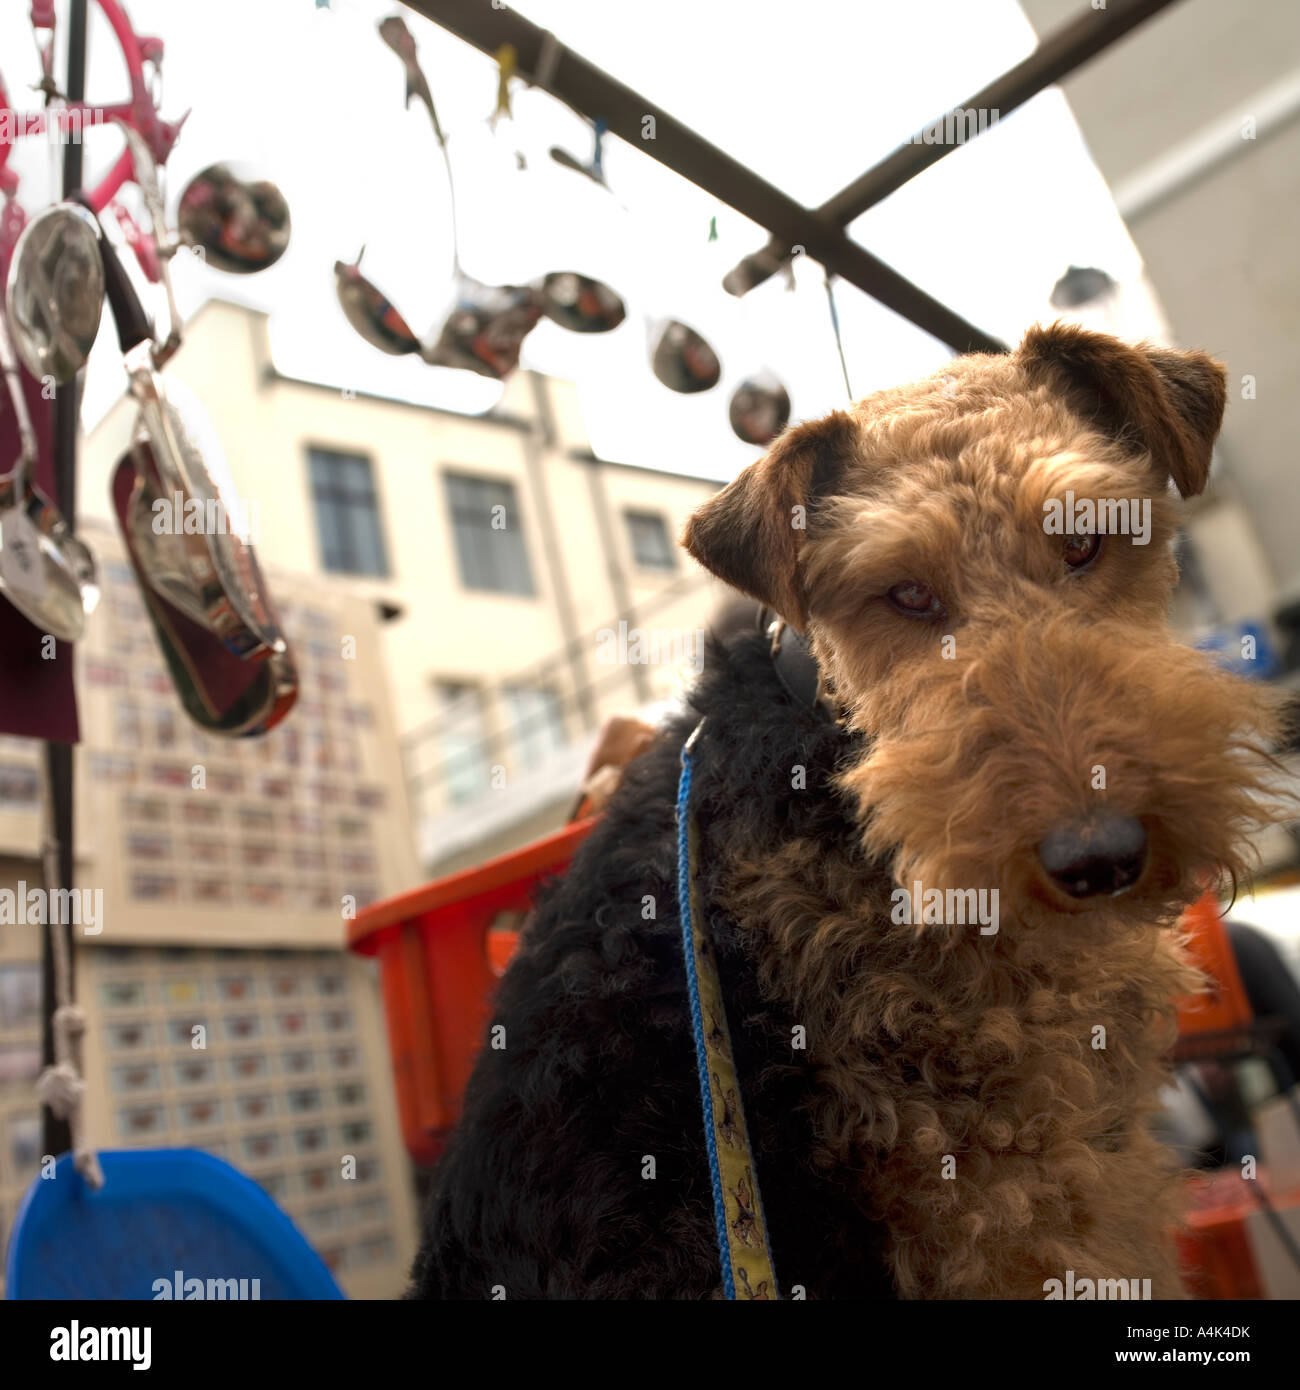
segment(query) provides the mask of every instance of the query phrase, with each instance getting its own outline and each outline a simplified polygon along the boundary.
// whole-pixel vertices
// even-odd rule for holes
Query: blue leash
[[[727,1300],[737,1300],[737,1278],[745,1299],[775,1299],[779,1297],[758,1187],[756,1168],[748,1138],[720,982],[712,947],[705,933],[706,923],[697,901],[695,875],[697,832],[690,810],[694,751],[706,720],[701,720],[684,744],[676,812],[678,843],[678,900],[686,974],[723,1287]],[[703,1013],[708,1007],[713,1027],[706,1033]]]

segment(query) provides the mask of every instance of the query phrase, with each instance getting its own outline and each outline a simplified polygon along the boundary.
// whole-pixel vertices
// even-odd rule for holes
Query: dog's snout
[[[1114,896],[1129,890],[1141,876],[1147,858],[1147,834],[1141,822],[1132,817],[1114,813],[1101,813],[1050,831],[1038,844],[1038,858],[1043,868],[1055,884],[1070,897],[1080,899],[1105,895]]]

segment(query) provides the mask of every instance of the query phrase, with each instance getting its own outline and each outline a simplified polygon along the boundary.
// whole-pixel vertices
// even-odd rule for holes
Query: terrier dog
[[[436,1173],[412,1297],[717,1297],[721,1279],[679,924],[674,805],[682,743],[701,718],[692,796],[699,837],[695,889],[718,962],[744,1111],[781,1295],[827,1298],[1040,1298],[1056,1279],[1149,1279],[1155,1298],[1181,1295],[1173,1242],[1181,1183],[1149,1129],[1174,1035],[1173,1000],[1197,983],[1179,948],[1177,915],[1212,882],[1247,872],[1246,833],[1267,818],[1274,713],[1264,692],[1173,641],[1166,618],[1175,578],[1173,484],[1185,498],[1204,489],[1225,402],[1224,370],[1205,354],[1141,347],[1062,325],[1032,330],[1013,354],[962,357],[935,376],[794,428],[689,520],[683,545],[705,567],[785,620],[784,644],[805,638],[821,682],[816,701],[792,695],[768,632],[741,633],[711,647],[689,709],[634,763],[565,877],[546,891],[494,1002],[501,1046],[485,1048],[466,1092],[462,1120]]]

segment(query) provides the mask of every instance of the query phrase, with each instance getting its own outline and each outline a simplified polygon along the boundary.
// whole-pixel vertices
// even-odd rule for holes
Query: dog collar
[[[758,614],[759,628],[769,640],[769,650],[777,677],[797,707],[812,711],[832,721],[838,717],[822,682],[820,670],[806,638],[769,609],[761,607]]]

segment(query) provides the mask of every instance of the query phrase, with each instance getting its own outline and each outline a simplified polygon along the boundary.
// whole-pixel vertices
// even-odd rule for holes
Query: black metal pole
[[[996,112],[998,120],[1083,65],[1176,0],[1113,0],[1103,9],[1089,8],[1041,42],[1029,56],[927,126],[815,210],[816,215],[843,228],[966,141],[925,140],[928,131],[960,126],[966,112]],[[767,247],[745,259],[745,282],[750,289],[769,277],[790,255],[790,247],[774,237]],[[991,127],[981,122],[979,132]]]
[[[46,882],[47,890],[74,888],[73,747],[68,743],[47,741],[45,751],[49,805],[47,809],[57,883]],[[80,376],[57,390],[54,403],[53,446],[56,502],[70,529],[75,529],[77,443],[80,385]],[[72,0],[69,15],[68,65],[65,92],[69,102],[81,101],[85,94],[87,0]],[[65,931],[69,958],[75,970],[71,921],[60,925],[48,920],[44,930],[42,960],[44,1009],[42,1047],[45,1066],[54,1062],[52,1006],[55,995],[52,932]],[[78,131],[70,125],[65,138],[62,176],[64,197],[80,188],[82,181],[82,150]],[[43,1152],[56,1156],[72,1147],[68,1125],[46,1108],[43,1115]]]
[[[518,73],[583,115],[603,119],[611,132],[763,226],[786,246],[799,245],[833,274],[845,280],[960,353],[1006,351],[1005,344],[970,323],[849,238],[840,227],[809,210],[632,89],[620,83],[513,10],[457,0],[406,0],[408,6],[490,56],[507,43],[515,48]]]

